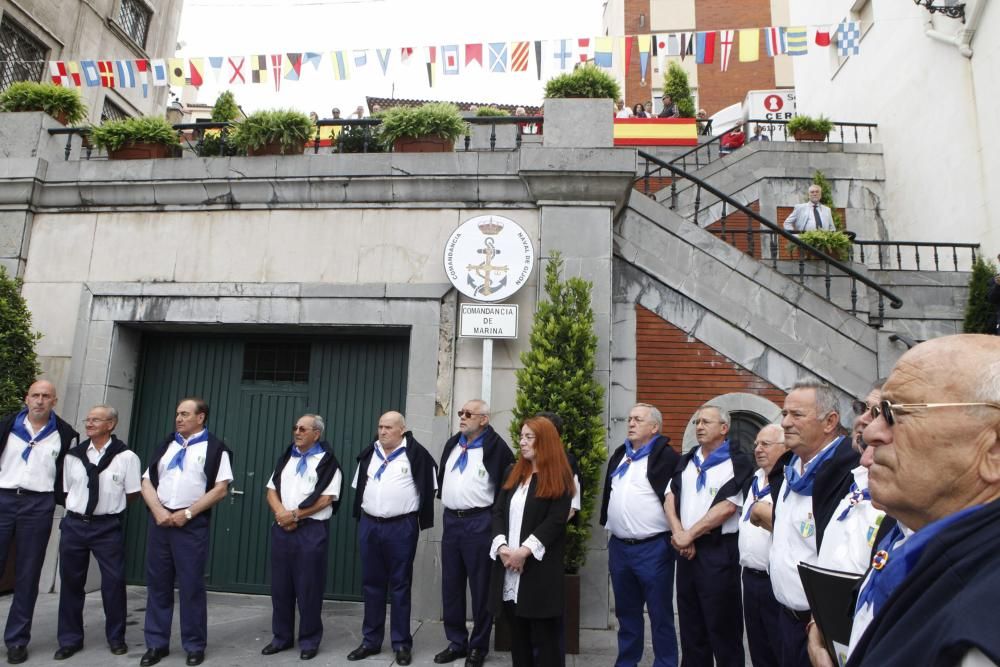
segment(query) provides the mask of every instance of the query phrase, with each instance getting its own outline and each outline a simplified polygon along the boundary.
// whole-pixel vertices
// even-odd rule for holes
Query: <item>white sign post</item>
[[[444,267],[450,281],[460,293],[484,304],[462,304],[460,331],[460,337],[483,338],[482,385],[481,397],[488,405],[491,399],[493,338],[517,338],[517,304],[492,304],[510,297],[525,284],[532,271],[534,260],[534,251],[532,243],[526,232],[512,219],[494,215],[481,215],[463,222],[452,234],[445,246]]]

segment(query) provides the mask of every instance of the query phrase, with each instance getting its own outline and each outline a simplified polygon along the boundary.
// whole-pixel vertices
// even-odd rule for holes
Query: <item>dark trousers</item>
[[[313,650],[318,648],[323,635],[321,615],[328,563],[329,522],[306,519],[299,522],[297,528],[291,532],[287,532],[275,523],[271,528],[271,581],[273,646],[286,648],[294,644],[295,609],[297,604],[300,618],[298,640],[300,650]]]
[[[146,562],[147,605],[144,632],[146,647],[152,649],[169,649],[174,602],[174,583],[176,577],[180,599],[180,623],[182,648],[187,652],[204,651],[207,643],[207,598],[204,578],[209,544],[209,517],[202,513],[181,527],[158,527],[151,514],[149,521]]]
[[[493,619],[488,609],[489,582],[492,562],[488,556],[492,540],[491,531],[492,514],[488,510],[464,517],[457,516],[446,509],[443,514],[443,528],[441,549],[443,620],[446,637],[453,648],[462,650],[473,649],[488,652]],[[470,636],[466,627],[466,581],[471,593],[473,628]]]
[[[414,515],[382,522],[363,514],[359,526],[359,533],[364,601],[363,645],[372,648],[381,648],[384,637],[386,593],[390,599],[390,637],[393,650],[412,647],[412,637],[410,630],[411,592],[412,573],[419,531],[418,518]]]
[[[101,594],[105,617],[105,638],[109,644],[125,643],[126,599],[124,555],[124,533],[121,517],[117,515],[96,516],[90,522],[67,514],[60,523],[59,564],[61,586],[60,590],[57,634],[59,647],[71,647],[83,645],[83,614],[85,588],[91,552],[97,561],[101,574]]]
[[[662,537],[638,544],[628,544],[612,535],[608,542],[610,576],[615,597],[615,611],[619,623],[618,638],[618,654],[614,667],[635,667],[642,658],[644,639],[644,607],[649,611],[655,667],[675,667],[678,663],[678,651],[673,619],[673,589],[675,553],[669,542],[669,533],[665,533]]]
[[[715,533],[702,536],[695,543],[696,554],[693,560],[679,558],[677,564],[677,591],[682,663],[683,667],[712,667],[713,663],[719,667],[743,667],[745,663],[742,636],[742,616],[738,538],[737,534],[723,535]]]
[[[808,657],[806,629],[807,619],[795,619],[788,610],[782,607],[778,615],[778,627],[780,639],[779,658],[779,667],[811,667],[811,662]]]
[[[511,602],[503,602],[503,613],[511,632],[511,654],[513,667],[559,667],[562,663],[558,634],[559,617],[545,618],[527,618],[516,615],[516,605]]]
[[[779,665],[778,650],[781,645],[780,635],[778,629],[778,616],[781,612],[780,606],[774,596],[770,578],[766,572],[744,568],[742,574],[744,619],[751,660],[753,667],[775,667]]]
[[[3,489],[0,493],[0,571],[4,570],[11,543],[15,544],[15,583],[14,592],[7,619],[4,636],[6,647],[27,646],[30,640],[33,614],[38,594],[40,575],[51,530],[55,504],[53,493],[29,494],[20,495]]]

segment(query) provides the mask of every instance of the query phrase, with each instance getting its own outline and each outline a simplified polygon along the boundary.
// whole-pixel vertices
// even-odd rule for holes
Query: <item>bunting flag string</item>
[[[628,74],[634,51],[638,51],[639,83],[645,86],[650,76],[651,62],[662,73],[666,59],[693,56],[697,65],[713,65],[717,59],[722,72],[729,71],[735,50],[737,63],[753,63],[765,57],[808,55],[810,47],[834,47],[841,58],[859,55],[862,30],[860,22],[843,20],[838,25],[782,26],[646,34],[566,38],[548,40],[459,43],[417,47],[338,49],[322,52],[297,52],[197,57],[178,57],[154,59],[92,59],[47,61],[50,81],[61,87],[95,87],[140,89],[147,98],[151,87],[202,87],[208,72],[216,85],[258,85],[273,82],[275,91],[280,91],[281,81],[302,82],[330,71],[335,81],[374,76],[391,77],[403,72],[396,69],[415,63],[415,49],[419,49],[425,65],[428,86],[434,87],[438,73],[446,76],[523,74],[530,71],[533,59],[536,78],[570,70],[584,61],[608,70],[620,66]],[[324,59],[329,58],[329,69],[320,69]],[[369,61],[370,51],[376,55]]]

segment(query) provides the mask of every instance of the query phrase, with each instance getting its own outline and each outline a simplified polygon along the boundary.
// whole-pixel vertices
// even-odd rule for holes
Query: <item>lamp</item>
[[[914,3],[927,9],[931,14],[940,13],[949,18],[958,18],[965,22],[965,3],[958,0],[914,0]]]

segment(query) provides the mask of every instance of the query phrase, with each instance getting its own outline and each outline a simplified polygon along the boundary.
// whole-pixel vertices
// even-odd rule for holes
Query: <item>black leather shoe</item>
[[[395,661],[397,665],[401,665],[403,666],[410,665],[412,660],[411,649],[407,647],[403,647],[395,652]]]
[[[449,645],[448,647],[434,656],[434,663],[439,664],[443,664],[450,663],[458,659],[466,657],[467,654],[465,650],[460,649],[456,649]]]
[[[169,649],[160,649],[150,648],[145,652],[140,661],[140,667],[150,667],[157,664],[161,659],[169,655]]]
[[[60,647],[53,656],[54,660],[64,660],[69,658],[82,649],[82,645],[78,645],[76,646],[70,646]]]
[[[487,653],[484,649],[471,649],[465,663],[465,667],[482,667],[486,657]]]
[[[261,654],[266,656],[273,655],[280,652],[285,650],[290,647],[281,647],[275,646],[273,642],[268,644],[261,650]]]
[[[126,643],[122,642],[117,642],[109,645],[110,650],[113,655],[125,655],[128,651],[128,647]]]
[[[350,661],[358,661],[377,654],[381,652],[381,648],[373,648],[362,645],[357,648],[348,654],[347,659]]]
[[[201,664],[204,660],[205,655],[203,651],[192,651],[187,654],[186,665],[193,667]]]
[[[318,653],[318,649],[307,649],[301,651],[300,656],[300,660],[310,660],[316,657],[317,653]]]
[[[8,655],[7,660],[9,664],[19,664],[25,662],[28,656],[27,648],[24,646],[14,646],[8,648]]]

